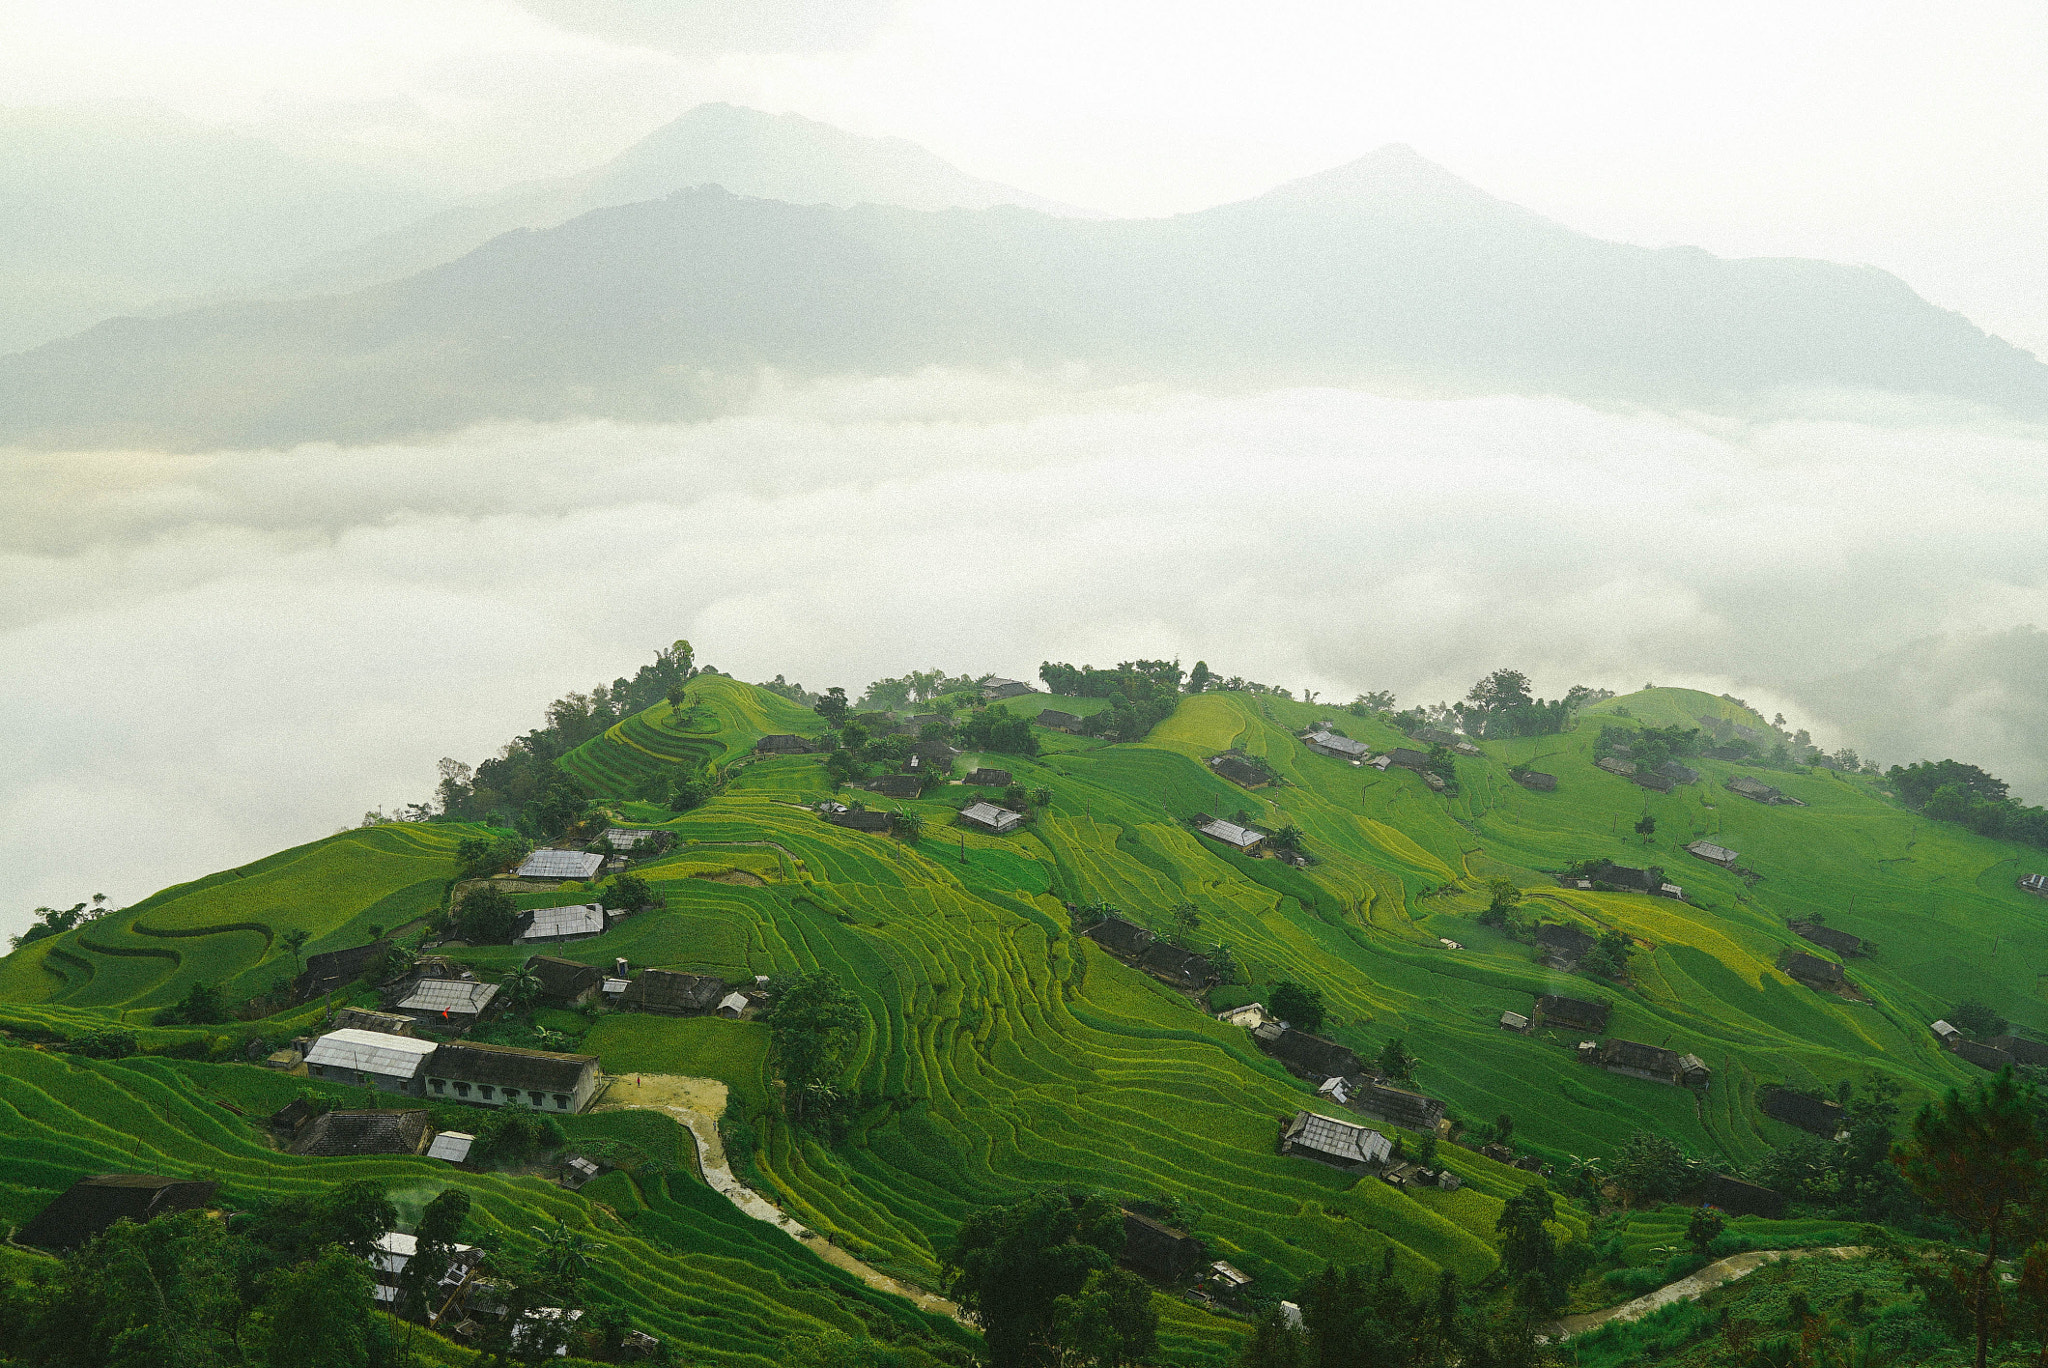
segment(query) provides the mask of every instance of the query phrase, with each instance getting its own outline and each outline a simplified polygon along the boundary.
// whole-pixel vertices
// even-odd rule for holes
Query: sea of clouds
[[[215,454],[0,452],[0,932],[20,929],[32,908],[106,892],[118,903],[325,833],[431,791],[437,757],[479,760],[539,721],[549,699],[632,671],[678,636],[727,673],[827,687],[930,667],[1031,677],[1040,661],[1175,657],[1339,700],[1382,687],[1411,702],[1454,697],[1495,666],[1524,668],[1548,695],[1579,681],[1626,691],[1650,682],[1724,690],[1888,762],[1955,752],[2048,799],[2048,635],[2023,629],[2048,620],[2048,439],[1985,420],[1892,407],[1878,419],[1753,421],[1614,413],[1543,399],[1412,400],[1320,389],[1223,397],[936,372],[908,379],[768,390],[751,412],[699,425],[494,426],[420,444]]]

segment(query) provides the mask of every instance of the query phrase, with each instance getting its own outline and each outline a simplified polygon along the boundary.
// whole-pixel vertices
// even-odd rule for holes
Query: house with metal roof
[[[1023,815],[984,801],[979,801],[965,807],[960,814],[960,819],[994,834],[1007,834],[1023,824]]]
[[[307,1051],[305,1061],[309,1077],[343,1084],[417,1096],[423,1093],[422,1070],[437,1048],[433,1041],[350,1028],[330,1032],[316,1039]]]
[[[1774,1084],[1767,1084],[1758,1089],[1759,1106],[1766,1116],[1828,1139],[1833,1139],[1844,1128],[1844,1109],[1840,1104],[1800,1091]]]
[[[649,969],[640,973],[623,992],[620,1002],[621,1008],[674,1016],[696,1015],[711,1011],[726,991],[723,981],[717,978],[664,969]]]
[[[1348,1104],[1352,1109],[1386,1122],[1416,1131],[1434,1132],[1444,1116],[1446,1105],[1442,1100],[1427,1097],[1419,1093],[1389,1086],[1370,1077],[1357,1079],[1349,1091]]]
[[[1612,1012],[1612,1004],[1603,1000],[1586,1000],[1547,994],[1537,998],[1535,1018],[1539,1025],[1560,1027],[1597,1034],[1605,1031]]]
[[[1635,778],[1637,768],[1632,761],[1613,756],[1603,756],[1595,761],[1596,767],[1617,777]]]
[[[1308,1158],[1349,1171],[1357,1172],[1384,1165],[1392,1156],[1392,1143],[1377,1130],[1303,1110],[1296,1113],[1283,1132],[1280,1145],[1282,1153]]]
[[[456,1164],[465,1163],[476,1138],[473,1134],[453,1131],[444,1131],[436,1134],[427,1149],[427,1157],[439,1159]]]
[[[186,1180],[154,1175],[103,1174],[80,1178],[19,1229],[14,1240],[18,1244],[59,1251],[77,1248],[123,1219],[138,1224],[172,1212],[204,1209],[213,1199],[219,1183],[208,1180]]]
[[[1268,838],[1266,833],[1215,818],[1197,827],[1198,833],[1246,855],[1257,856],[1263,852],[1264,843]]]
[[[1331,758],[1359,763],[1369,758],[1371,754],[1369,746],[1327,730],[1315,730],[1304,737],[1304,745],[1313,753]]]
[[[1503,1012],[1499,1020],[1499,1024],[1502,1029],[1520,1033],[1527,1033],[1531,1027],[1530,1019],[1522,1014],[1509,1010]]]
[[[422,1022],[442,1027],[466,1027],[481,1019],[490,1009],[499,993],[498,985],[463,979],[426,978],[411,982],[392,1009]]]
[[[303,1129],[292,1150],[296,1154],[320,1157],[346,1157],[389,1154],[418,1155],[426,1148],[431,1133],[430,1114],[424,1110],[384,1110],[332,1110],[314,1119]]]
[[[752,1004],[750,998],[744,993],[735,991],[727,994],[720,1000],[715,1009],[716,1015],[729,1019],[740,1019]]]
[[[1036,691],[1028,683],[992,676],[980,682],[980,688],[982,700],[992,702],[1030,694]]]
[[[368,1260],[372,1270],[374,1298],[381,1310],[396,1311],[400,1309],[403,1272],[418,1254],[417,1236],[393,1230],[379,1237]],[[429,1319],[431,1324],[439,1309],[456,1291],[482,1261],[482,1252],[472,1245],[452,1244],[448,1268],[438,1280]]]
[[[1951,1046],[1954,1042],[1965,1038],[1960,1030],[1945,1020],[1936,1020],[1930,1024],[1930,1029],[1945,1046]]]
[[[1737,852],[1702,839],[1694,841],[1683,848],[1697,858],[1722,867],[1731,869],[1735,867],[1739,857]]]
[[[2042,897],[2048,897],[2048,875],[2037,873],[2021,876],[2017,882],[2020,890]]]
[[[601,904],[595,902],[530,910],[521,914],[512,943],[518,945],[566,942],[591,938],[604,933],[608,926],[607,912]]]
[[[565,881],[587,881],[596,876],[602,868],[604,857],[596,852],[543,848],[531,852],[516,870],[516,877],[526,879]]]
[[[1261,1003],[1251,1003],[1221,1011],[1216,1014],[1218,1020],[1228,1024],[1242,1027],[1250,1030],[1274,1020]]]
[[[553,1005],[571,1007],[583,1005],[597,998],[603,978],[601,971],[593,966],[550,955],[534,955],[527,960],[524,967],[540,981],[542,999]]]
[[[625,829],[613,827],[605,830],[601,838],[616,852],[630,852],[642,846],[657,844],[658,832],[646,829]]]
[[[492,1107],[517,1107],[538,1111],[578,1113],[588,1105],[598,1086],[599,1062],[595,1056],[532,1050],[473,1042],[456,1042],[442,1045],[428,1065],[426,1080],[428,1096]]]

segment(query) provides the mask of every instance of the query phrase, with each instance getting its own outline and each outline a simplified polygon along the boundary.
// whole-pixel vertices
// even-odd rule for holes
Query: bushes
[[[471,889],[454,911],[452,920],[457,936],[468,944],[508,944],[517,928],[518,912],[510,895],[500,888],[486,884]]]
[[[153,1019],[154,1025],[197,1025],[220,1024],[230,1019],[221,989],[214,985],[194,983],[179,1003],[159,1011]]]
[[[134,1055],[138,1050],[138,1042],[133,1032],[116,1029],[105,1029],[88,1032],[74,1039],[72,1043],[75,1052],[92,1058],[119,1059]]]
[[[471,1153],[471,1161],[479,1166],[506,1166],[526,1162],[537,1155],[561,1149],[567,1144],[567,1135],[552,1116],[507,1108],[490,1113],[476,1131],[476,1141]]]

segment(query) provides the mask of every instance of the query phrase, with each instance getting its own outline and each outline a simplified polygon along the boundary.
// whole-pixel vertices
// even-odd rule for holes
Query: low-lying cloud
[[[1728,690],[1890,762],[1954,745],[2015,744],[2013,753],[1963,755],[2048,798],[2048,724],[2011,691],[1944,698],[1958,648],[1911,642],[1973,640],[2048,618],[2048,442],[2023,432],[1892,412],[1881,423],[1684,421],[1526,399],[1414,401],[1319,389],[1229,398],[1083,389],[970,374],[782,392],[753,413],[695,426],[494,426],[431,444],[176,456],[141,453],[0,455],[0,708],[10,763],[0,779],[0,929],[17,929],[31,907],[106,892],[119,901],[333,830],[368,809],[426,795],[439,755],[476,760],[536,722],[550,697],[631,671],[661,643],[688,636],[705,662],[752,680],[780,673],[819,688],[932,666],[1029,676],[1041,660],[1172,656],[1335,698],[1388,687],[1410,701],[1456,696],[1486,669],[1515,664],[1552,694],[1577,681],[1626,690],[1650,681]]]

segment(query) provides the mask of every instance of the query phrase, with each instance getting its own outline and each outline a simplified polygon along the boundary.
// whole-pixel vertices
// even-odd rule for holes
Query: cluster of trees
[[[1040,748],[1031,729],[1031,719],[998,708],[987,708],[973,713],[953,726],[954,738],[962,748],[1034,757]],[[940,724],[928,724],[927,731]]]
[[[770,1034],[769,1063],[784,1084],[784,1104],[793,1122],[827,1120],[839,1113],[842,1096],[838,1086],[848,1064],[858,1055],[865,1037],[867,1019],[857,999],[834,972],[820,969],[804,974],[783,986],[765,1018]]]
[[[944,1268],[948,1295],[978,1317],[983,1334],[983,1361],[991,1368],[1116,1368],[1149,1360],[1157,1346],[1158,1318],[1149,1284],[1114,1264],[1125,1243],[1125,1224],[1117,1204],[1095,1193],[1046,1191],[1009,1206],[980,1211],[965,1221],[947,1254]]]
[[[464,838],[457,843],[456,856],[459,877],[465,879],[477,878],[512,867],[532,851],[532,842],[522,837],[508,834]]]
[[[2023,805],[2009,795],[2008,785],[1976,766],[1948,759],[1935,762],[1922,761],[1906,767],[1894,766],[1885,774],[1886,782],[1904,803],[1934,820],[1956,823],[1984,835],[2048,848],[2048,808]]]
[[[557,833],[580,817],[588,799],[581,785],[557,766],[557,759],[624,718],[666,699],[674,708],[683,705],[686,680],[699,673],[689,641],[678,640],[629,678],[622,677],[586,693],[570,693],[548,705],[545,725],[509,742],[498,755],[473,767],[452,758],[442,759],[435,803],[443,819],[485,821],[514,828],[531,837]]]
[[[926,671],[913,671],[902,677],[880,679],[870,684],[861,696],[859,707],[881,710],[903,710],[932,703],[943,696],[975,689],[977,682],[973,676],[963,675],[952,676],[939,668]]]
[[[80,902],[65,910],[39,906],[35,910],[36,920],[21,934],[9,938],[14,948],[65,932],[98,919],[108,912],[106,895],[96,893],[89,902]]]
[[[1111,705],[1082,720],[1082,733],[1120,742],[1140,740],[1177,707],[1185,678],[1191,693],[1217,686],[1205,663],[1198,662],[1195,676],[1185,676],[1178,661],[1139,660],[1122,662],[1112,669],[1048,662],[1042,664],[1039,673],[1051,693],[1064,696],[1109,699]]]
[[[469,945],[508,944],[517,929],[519,911],[512,896],[493,884],[486,883],[469,888],[451,913],[450,924],[457,938]]]
[[[158,1011],[153,1018],[153,1025],[207,1025],[224,1023],[230,1019],[230,1010],[221,989],[217,985],[195,982],[179,1002]]]
[[[1839,1139],[1800,1134],[1751,1165],[1744,1176],[1749,1180],[1841,1218],[1905,1225],[1915,1223],[1917,1204],[1890,1158],[1899,1110],[1900,1085],[1889,1077],[1871,1071],[1859,1087],[1844,1079],[1833,1098],[1843,1106],[1843,1133]]]
[[[1320,988],[1286,979],[1277,984],[1271,993],[1269,1006],[1273,1013],[1294,1028],[1313,1033],[1320,1029],[1327,1013]]]
[[[1465,700],[1454,708],[1459,725],[1470,735],[1492,738],[1544,735],[1566,731],[1580,708],[1612,693],[1576,684],[1560,699],[1544,700],[1534,696],[1529,678],[1520,671],[1505,668],[1496,670],[1473,685]]]

